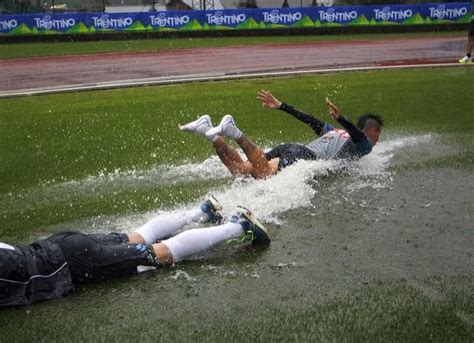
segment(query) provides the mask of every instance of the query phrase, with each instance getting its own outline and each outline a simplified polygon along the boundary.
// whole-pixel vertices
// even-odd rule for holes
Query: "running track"
[[[302,71],[340,70],[355,67],[380,67],[455,63],[464,50],[466,38],[452,35],[452,37],[395,39],[380,39],[350,42],[341,41],[286,44],[273,44],[254,46],[240,46],[217,48],[201,48],[170,50],[160,50],[152,52],[107,54],[0,60],[0,97],[5,97],[68,91],[73,90],[130,86],[138,84],[157,84],[198,80],[210,80],[228,76],[232,77],[247,76],[253,74],[285,72],[294,73]]]

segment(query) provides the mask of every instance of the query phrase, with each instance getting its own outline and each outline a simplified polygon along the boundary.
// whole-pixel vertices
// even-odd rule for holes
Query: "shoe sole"
[[[211,194],[207,200],[211,203],[216,213],[217,212],[222,210],[222,206],[216,198],[212,195]]]
[[[268,233],[268,229],[252,215],[251,211],[241,206],[237,206],[237,212],[243,217],[247,220],[252,223],[257,230],[253,231],[255,235],[255,239],[252,242],[253,245],[268,246],[270,243],[270,239]]]

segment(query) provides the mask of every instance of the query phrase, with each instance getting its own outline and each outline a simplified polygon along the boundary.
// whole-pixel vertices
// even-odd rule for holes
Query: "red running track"
[[[444,37],[416,38],[379,39],[359,41],[340,41],[224,47],[220,48],[200,48],[169,50],[161,50],[150,52],[84,55],[6,60],[0,60],[0,95],[6,95],[10,93],[35,89],[56,88],[104,82],[158,78],[162,79],[194,75],[219,74],[227,75],[258,72],[315,69],[342,68],[362,66],[380,66],[455,62],[463,54],[466,37]]]

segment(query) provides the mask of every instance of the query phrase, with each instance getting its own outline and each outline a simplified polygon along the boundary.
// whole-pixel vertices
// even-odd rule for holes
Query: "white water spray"
[[[301,161],[283,170],[276,175],[264,180],[256,180],[249,178],[236,178],[230,185],[220,186],[210,190],[208,194],[214,194],[224,206],[224,214],[228,215],[239,205],[247,207],[264,222],[280,223],[279,215],[289,210],[311,206],[311,200],[319,193],[318,178],[326,176],[329,172],[345,167],[351,178],[345,190],[350,191],[367,187],[380,188],[389,187],[392,177],[391,173],[387,170],[395,154],[406,148],[424,146],[432,146],[433,135],[417,135],[419,136],[396,137],[376,145],[372,153],[358,161],[348,164],[343,161]],[[161,185],[181,185],[201,181],[231,178],[230,174],[221,163],[217,157],[213,156],[200,163],[190,163],[174,166],[160,166],[146,170],[116,171],[112,173],[102,173],[82,179],[58,183],[45,183],[40,187],[36,187],[20,194],[0,194],[0,204],[4,213],[17,213],[22,210],[36,208],[57,203],[82,201],[86,198],[110,195],[117,191],[143,189],[153,183]],[[122,231],[132,230],[163,211],[159,210],[130,216],[110,216],[99,218],[94,218],[74,224],[78,229],[94,227],[114,227]],[[198,205],[201,201],[179,205],[174,210],[178,211]]]

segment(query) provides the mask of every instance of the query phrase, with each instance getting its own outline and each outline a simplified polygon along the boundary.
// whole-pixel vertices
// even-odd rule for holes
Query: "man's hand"
[[[341,116],[340,110],[330,101],[328,97],[326,97],[325,100],[325,102],[328,107],[330,116],[335,120],[338,120]]]
[[[282,103],[281,101],[274,97],[270,91],[264,90],[262,90],[258,92],[257,99],[261,101],[262,105],[262,106],[267,107],[273,109],[278,109],[281,107]]]

